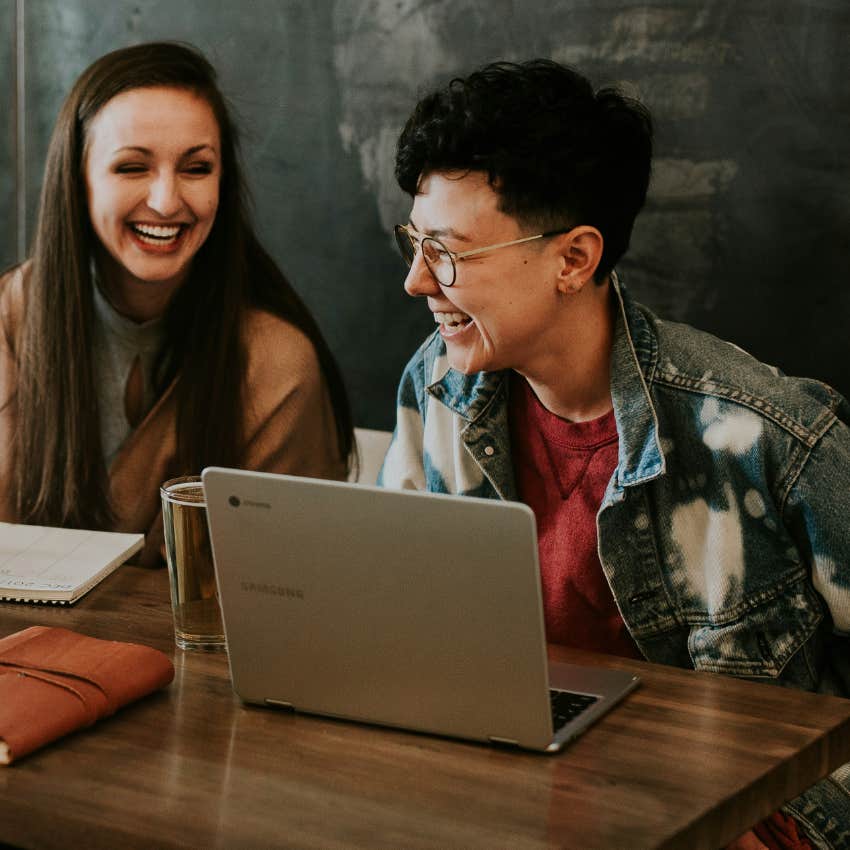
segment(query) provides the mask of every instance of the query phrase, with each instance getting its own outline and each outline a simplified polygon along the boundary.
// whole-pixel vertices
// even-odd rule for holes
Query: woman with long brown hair
[[[177,43],[152,43],[118,50],[95,61],[80,77],[61,108],[48,153],[32,257],[0,279],[0,519],[35,524],[147,532],[143,562],[158,561],[162,536],[157,489],[165,478],[194,473],[211,464],[334,478],[345,477],[353,443],[351,416],[340,372],[312,316],[255,236],[250,220],[234,125],[210,63],[194,48]]]

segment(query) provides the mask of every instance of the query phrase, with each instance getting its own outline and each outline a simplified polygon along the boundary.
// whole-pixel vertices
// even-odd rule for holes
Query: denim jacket
[[[627,628],[644,656],[651,661],[850,697],[850,404],[833,389],[816,381],[786,377],[732,345],[688,326],[660,320],[634,301],[612,275],[616,312],[611,368],[611,390],[619,440],[618,462],[597,514],[598,548],[601,564]],[[384,486],[517,500],[508,423],[508,373],[496,372],[464,375],[449,368],[443,339],[436,332],[423,343],[404,371],[398,394],[397,426],[378,481]],[[788,810],[803,824],[817,847],[850,848],[850,766],[845,766],[789,804]]]

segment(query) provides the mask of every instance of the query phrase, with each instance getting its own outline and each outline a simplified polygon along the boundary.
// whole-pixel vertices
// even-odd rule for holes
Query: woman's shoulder
[[[23,298],[23,291],[32,269],[32,260],[27,260],[8,269],[0,275],[0,301],[5,304],[12,302],[21,302]]]
[[[248,378],[274,375],[302,381],[313,379],[318,380],[320,373],[318,357],[313,344],[305,333],[287,320],[269,311],[258,308],[248,308],[244,321],[244,337],[248,360]]]
[[[315,356],[315,350],[312,343],[306,333],[284,318],[263,308],[250,307],[246,312],[244,323],[244,331],[249,350],[255,349],[262,351],[272,347],[275,351]]]
[[[24,289],[30,273],[32,265],[31,261],[27,261],[15,266],[0,275],[0,320],[7,335],[12,334],[19,328],[23,313],[24,295]]]

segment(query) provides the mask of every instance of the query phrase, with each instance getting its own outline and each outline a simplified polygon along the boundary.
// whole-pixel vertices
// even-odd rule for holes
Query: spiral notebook
[[[0,600],[26,602],[45,602],[57,604],[72,604],[143,547],[144,535],[138,534],[58,528],[6,523],[0,523]]]

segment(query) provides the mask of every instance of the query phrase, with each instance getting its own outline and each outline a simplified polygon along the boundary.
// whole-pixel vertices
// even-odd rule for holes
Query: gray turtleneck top
[[[156,401],[153,377],[154,362],[163,340],[163,325],[161,317],[141,324],[119,314],[95,284],[94,291],[95,321],[94,350],[95,358],[95,378],[98,391],[101,436],[105,461],[108,468],[133,428],[126,416],[125,399],[128,380],[136,357],[140,359],[143,388],[143,412],[148,412]]]

